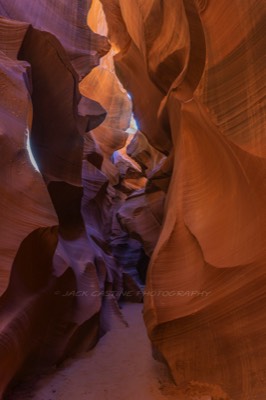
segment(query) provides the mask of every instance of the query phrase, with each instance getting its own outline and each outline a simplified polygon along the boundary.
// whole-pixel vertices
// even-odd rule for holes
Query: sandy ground
[[[4,400],[229,400],[227,396],[223,396],[219,390],[210,392],[209,387],[196,382],[186,389],[178,389],[170,378],[166,365],[152,359],[151,348],[142,316],[142,304],[130,303],[124,303],[122,307],[122,313],[128,324],[127,328],[125,324],[114,322],[111,330],[101,339],[93,350],[68,360],[60,367],[41,377],[37,381],[30,378],[7,394]]]
[[[102,338],[93,350],[74,359],[69,360],[61,367],[52,373],[43,377],[32,387],[28,386],[18,388],[9,396],[8,400],[99,400],[155,400],[180,399],[170,391],[174,389],[165,366],[152,358],[150,345],[142,317],[142,305],[125,303],[122,310],[129,327],[120,325],[115,327]]]
[[[125,304],[123,308],[123,313],[129,325],[128,327],[121,326],[113,329],[104,336],[93,350],[74,360],[55,374],[39,382],[40,388],[34,395],[34,400],[107,400],[137,400],[141,399],[150,400],[165,400],[165,396],[162,395],[159,388],[160,384],[157,377],[158,370],[164,367],[160,364],[152,359],[150,345],[146,333],[141,313],[142,305],[138,304]]]

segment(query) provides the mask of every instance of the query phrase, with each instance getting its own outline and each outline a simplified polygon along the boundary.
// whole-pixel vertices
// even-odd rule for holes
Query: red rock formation
[[[265,284],[266,187],[264,74],[265,8],[261,1],[153,0],[101,0],[107,19],[110,39],[115,46],[114,67],[125,89],[118,84],[110,56],[79,84],[80,79],[95,67],[109,48],[108,40],[88,28],[86,20],[91,1],[82,6],[79,1],[14,1],[0,0],[0,15],[11,19],[0,19],[0,86],[5,95],[0,98],[1,128],[1,238],[0,358],[0,396],[18,373],[56,363],[75,351],[93,346],[104,331],[110,327],[106,314],[120,314],[115,302],[125,284],[139,301],[136,263],[143,281],[150,256],[145,295],[144,318],[155,353],[166,361],[177,384],[190,396],[200,393],[216,399],[261,400],[265,397],[265,366],[266,352],[264,336]],[[125,152],[131,115],[131,104],[125,88],[131,95],[134,113],[140,130],[128,146],[127,152],[139,165],[127,158]],[[31,146],[41,173],[37,173],[30,164],[26,149],[26,132],[30,135]],[[101,12],[95,1],[91,18]],[[104,33],[105,26],[101,16],[100,31]]]
[[[1,225],[1,276],[0,285],[2,294],[8,283],[11,266],[20,243],[29,233],[41,226],[50,226],[57,223],[57,219],[45,185],[39,173],[36,172],[31,164],[26,146],[32,112],[32,107],[30,95],[31,88],[30,73],[30,66],[26,61],[17,61],[17,55],[28,27],[26,23],[18,23],[3,19],[0,19],[1,34],[0,38],[1,42],[1,92],[0,104],[1,120],[1,195],[0,199],[1,203],[0,211]]]
[[[263,399],[266,393],[264,384],[265,356],[263,310],[265,310],[264,269],[266,257],[265,236],[266,163],[265,158],[265,104],[263,97],[265,37],[262,27],[265,22],[265,8],[262,2],[250,1],[245,2],[229,1],[214,2],[186,0],[161,2],[154,0],[131,2],[120,0],[110,2],[101,0],[107,17],[110,38],[121,51],[115,56],[115,65],[121,80],[132,95],[134,111],[139,118],[140,128],[152,145],[166,154],[172,151],[171,157],[154,176],[152,184],[161,183],[164,177],[172,175],[166,198],[163,227],[149,266],[145,300],[145,319],[149,335],[154,346],[167,362],[177,385],[200,387],[213,398],[230,398],[242,400]]]
[[[145,181],[141,168],[123,152],[112,155],[126,144],[131,117],[131,102],[113,72],[99,67],[79,85],[79,78],[94,67],[100,55],[109,49],[106,38],[93,33],[85,24],[87,10],[77,6],[78,2],[67,6],[63,1],[53,5],[43,2],[37,6],[31,2],[30,13],[18,2],[11,5],[3,0],[0,5],[2,15],[29,21],[24,23],[4,18],[0,18],[1,42],[1,88],[5,92],[1,99],[2,166],[1,181],[1,226],[3,238],[1,242],[0,355],[0,397],[15,377],[26,371],[33,372],[59,362],[73,353],[94,346],[100,336],[112,326],[113,316],[123,322],[116,302],[122,292],[122,284],[136,292],[135,301],[142,301],[138,285],[130,275],[138,280],[136,264],[144,264],[140,272],[144,280],[147,260],[141,245],[128,237],[118,224],[115,214],[127,195]],[[34,171],[26,147],[29,143],[39,171]],[[106,119],[102,129],[97,127]],[[124,249],[130,255],[126,260]],[[55,19],[49,18],[52,11]]]
[[[26,21],[39,30],[50,32],[60,41],[67,53],[75,69],[81,77],[85,76],[91,69],[99,64],[100,57],[107,53],[110,47],[106,37],[93,33],[86,23],[88,11],[91,5],[91,0],[87,1],[81,5],[79,0],[75,0],[68,4],[63,0],[59,0],[54,3],[43,0],[37,3],[31,0],[27,0],[22,3],[20,0],[16,0],[12,2],[5,0],[1,0],[0,9],[0,15],[9,18],[19,21]]]
[[[1,328],[0,335],[0,397],[13,378],[23,370],[33,371],[58,362],[73,352],[92,347],[108,327],[106,310],[118,313],[115,302],[121,291],[122,273],[106,243],[106,236],[96,236],[98,220],[86,220],[86,199],[93,190],[90,184],[86,186],[88,165],[87,148],[83,149],[83,139],[85,132],[96,127],[105,118],[106,112],[97,102],[81,96],[78,87],[78,77],[62,45],[52,34],[38,30],[27,24],[1,18],[1,88],[4,94],[1,98],[1,133],[3,146],[1,152],[1,228],[4,239],[1,243],[1,290],[3,294],[0,300]],[[1,2],[0,11],[5,15],[11,13],[13,18],[22,13],[21,18],[38,25],[36,11],[50,13],[51,9],[33,8],[25,15],[19,5],[11,10],[8,3]],[[97,36],[87,28],[80,32],[79,12],[70,26],[64,25],[71,38],[82,42],[82,32],[93,41]],[[31,148],[41,173],[36,172],[31,165],[26,147],[27,135],[30,135]],[[79,70],[80,64],[65,42],[73,65]],[[98,186],[95,196],[107,196]],[[54,12],[62,12],[62,3],[55,5]],[[82,51],[87,63],[89,55],[85,45]],[[53,25],[55,21],[44,16],[44,21]],[[92,69],[96,57],[86,68]],[[100,220],[106,212],[105,208],[99,215]],[[98,182],[98,175],[94,174],[94,181]],[[104,294],[107,289],[109,293],[104,300]],[[85,17],[87,10],[80,10]],[[63,37],[59,26],[58,35]],[[108,43],[103,37],[100,42]]]

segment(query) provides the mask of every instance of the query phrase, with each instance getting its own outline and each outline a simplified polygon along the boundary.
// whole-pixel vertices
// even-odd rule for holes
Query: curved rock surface
[[[117,176],[113,185],[119,181],[119,172],[109,159],[104,160],[97,147],[89,146],[86,132],[97,127],[105,118],[106,112],[99,103],[80,94],[78,85],[79,81],[80,65],[76,63],[81,51],[86,60],[86,69],[91,69],[102,51],[100,43],[108,43],[106,38],[93,42],[98,36],[85,27],[81,30],[81,15],[86,17],[87,11],[76,4],[64,9],[65,2],[56,3],[53,11],[58,18],[53,21],[50,17],[52,10],[47,2],[41,2],[39,9],[34,4],[25,18],[20,3],[11,8],[9,3],[1,2],[0,7],[2,15],[11,14],[12,18],[19,17],[35,25],[0,18],[1,54],[0,84],[3,95],[0,100],[1,110],[1,230],[3,238],[1,242],[1,285],[0,312],[1,316],[0,339],[0,394],[1,398],[9,383],[24,371],[33,372],[57,363],[75,352],[91,348],[105,331],[110,328],[113,316],[123,321],[116,303],[122,290],[122,270],[118,265],[107,240],[108,230],[97,229],[107,214],[107,207],[111,204],[116,191],[112,186],[106,191],[110,179],[100,171],[102,161],[112,166],[109,177]],[[53,24],[64,18],[63,10],[71,20],[58,27],[57,35],[66,47],[71,59],[54,34],[35,29],[41,21],[40,14],[44,12],[42,29],[53,31]],[[85,208],[92,206],[86,200],[95,197],[97,202],[101,197],[103,207],[93,221]],[[94,188],[88,181],[88,170],[93,169]],[[106,226],[111,227],[113,215],[111,208]],[[96,46],[92,63],[90,51],[92,45]],[[30,161],[34,157],[38,167],[36,172]],[[71,54],[70,38],[77,54]],[[82,43],[82,32],[90,43]],[[77,48],[75,43],[78,39],[81,47]],[[103,186],[98,184],[100,175]]]
[[[177,384],[189,388],[191,384],[205,388],[206,394],[216,399],[262,400],[266,395],[264,378],[266,351],[262,317],[266,302],[264,289],[266,252],[265,241],[265,198],[266,192],[265,123],[265,37],[262,27],[265,22],[265,5],[257,1],[231,2],[226,0],[219,2],[186,0],[161,2],[156,0],[137,1],[133,3],[122,0],[111,2],[101,0],[107,17],[110,38],[121,51],[115,56],[115,66],[122,82],[132,95],[133,107],[139,120],[141,130],[155,147],[170,156],[151,179],[150,184],[162,183],[163,176],[168,177],[163,226],[148,269],[144,315],[149,335],[156,351],[165,359]]]
[[[20,243],[29,233],[41,226],[49,226],[57,224],[57,219],[45,185],[40,175],[31,164],[27,149],[27,144],[32,112],[30,73],[30,66],[26,61],[17,61],[17,55],[28,27],[25,23],[16,23],[0,18],[1,33],[0,37],[1,43],[0,64],[1,62],[0,85],[2,95],[0,99],[1,128],[1,177],[0,181],[1,189],[0,206],[1,230],[1,265],[0,294],[4,292],[8,284],[11,266]]]
[[[60,41],[67,53],[76,71],[79,73],[80,77],[84,77],[91,69],[99,64],[100,57],[107,53],[110,47],[106,38],[91,31],[86,22],[88,12],[93,0],[87,0],[81,5],[79,0],[72,1],[71,3],[67,3],[63,0],[59,0],[55,2],[49,2],[46,0],[42,0],[37,3],[33,0],[27,0],[22,3],[20,0],[16,0],[11,3],[7,0],[1,0],[0,7],[0,15],[19,21],[27,22],[42,31],[50,32]]]
[[[110,47],[107,39],[91,30],[86,23],[91,1],[0,1],[0,59],[0,134],[1,146],[0,200],[1,238],[0,291],[0,398],[14,378],[24,371],[36,371],[61,361],[75,352],[91,348],[117,317],[123,323],[117,302],[124,288],[129,289],[136,301],[142,300],[139,288],[147,276],[144,303],[144,318],[155,354],[166,362],[178,387],[191,400],[198,393],[214,400],[264,400],[266,360],[264,312],[265,308],[266,215],[265,102],[265,7],[262,1],[152,0],[101,0],[108,24],[108,36],[114,48],[100,66],[93,69]],[[92,29],[105,35],[106,28],[99,2],[95,0],[90,18],[101,17]],[[131,98],[139,130],[130,143]],[[30,163],[29,143],[38,166],[38,173]],[[116,80],[115,70],[124,87]]]

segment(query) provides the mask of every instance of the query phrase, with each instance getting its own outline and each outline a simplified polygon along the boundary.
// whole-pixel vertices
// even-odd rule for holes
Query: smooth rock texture
[[[126,132],[129,126],[131,114],[131,103],[128,98],[126,92],[119,84],[115,74],[103,67],[99,66],[92,71],[87,77],[83,79],[80,85],[81,93],[100,103],[107,112],[107,116],[102,124],[91,132],[92,134],[104,154],[109,157],[113,154],[113,152],[125,146],[128,134]]]
[[[192,381],[206,387],[206,394],[215,399],[263,400],[265,396],[265,347],[263,315],[266,303],[264,286],[266,254],[265,237],[266,216],[265,199],[266,192],[265,125],[265,28],[265,4],[254,1],[195,1],[191,0],[162,2],[155,0],[137,1],[133,3],[122,0],[111,2],[101,0],[107,17],[110,39],[120,51],[115,57],[115,66],[122,82],[132,95],[133,105],[141,130],[153,146],[170,156],[152,176],[146,190],[153,191],[156,184],[167,192],[162,229],[148,269],[144,314],[147,329],[156,353],[160,353],[169,366],[177,385],[189,387]]]
[[[1,124],[1,133],[0,137],[1,143],[1,177],[0,181],[1,189],[0,206],[1,232],[1,266],[0,293],[2,294],[8,284],[11,266],[20,243],[29,233],[41,226],[49,226],[57,223],[57,219],[45,185],[39,173],[35,171],[30,161],[27,149],[27,138],[29,134],[29,125],[31,124],[32,106],[30,94],[31,87],[29,74],[30,68],[28,63],[16,60],[17,55],[27,29],[28,25],[0,19],[1,33],[1,47],[0,60],[1,66],[0,83],[1,93],[0,102]]]
[[[144,295],[144,318],[154,355],[167,363],[179,391],[186,400],[264,400],[266,394],[265,297],[266,227],[265,88],[265,4],[256,0],[133,0],[104,0],[84,1],[0,1],[0,61],[1,165],[0,182],[1,196],[0,333],[0,398],[10,384],[23,373],[42,370],[76,353],[92,348],[103,334],[112,328],[114,321],[125,324],[117,302],[121,295],[126,300],[141,302],[143,295],[140,289],[146,280]],[[26,144],[30,144],[40,172],[33,170]],[[106,17],[112,50],[100,61],[110,48],[103,11]],[[133,129],[133,115],[138,129]]]
[[[11,3],[7,0],[1,0],[0,7],[0,15],[14,20],[27,22],[37,29],[51,33],[60,41],[67,53],[75,69],[81,78],[91,71],[91,69],[99,64],[100,57],[107,53],[110,47],[106,38],[91,31],[86,22],[88,12],[92,2],[91,0],[87,0],[81,4],[79,0],[72,1],[71,3],[67,3],[63,0],[59,0],[55,2],[50,2],[46,0],[42,0],[37,3],[33,0],[28,0],[24,1],[16,0]]]
[[[86,204],[83,200],[91,188],[86,182],[86,151],[83,147],[85,134],[89,129],[93,129],[105,119],[106,111],[98,103],[81,95],[78,86],[78,76],[71,64],[65,49],[52,34],[38,30],[28,24],[1,18],[1,135],[2,139],[1,160],[1,227],[3,239],[1,243],[1,283],[0,378],[0,398],[5,391],[9,383],[22,373],[37,371],[59,362],[73,353],[93,347],[101,335],[112,326],[112,317],[122,319],[116,302],[122,290],[122,271],[108,247],[106,234],[100,238],[94,234],[99,224],[99,219],[86,221]],[[78,12],[76,23],[68,27],[68,32],[80,25]],[[31,164],[29,159],[34,156],[38,166],[37,172]],[[35,7],[31,14],[27,14],[29,22],[35,21]],[[119,172],[109,160],[115,172],[118,181]],[[5,15],[3,5],[1,1],[1,12]],[[90,56],[84,46],[84,55]],[[32,154],[28,153],[30,142]],[[84,8],[81,14],[87,16]],[[99,177],[95,173],[94,182]],[[103,177],[108,185],[108,177]],[[109,217],[111,226],[113,216]]]
[[[109,48],[107,39],[94,33],[85,25],[89,3],[82,6],[77,2],[67,5],[64,1],[53,4],[44,1],[37,6],[31,2],[27,13],[20,3],[0,2],[0,14],[14,19],[0,18],[1,68],[0,72],[1,96],[1,135],[3,144],[1,152],[1,230],[3,238],[1,242],[0,355],[0,398],[4,394],[9,384],[29,373],[36,373],[61,362],[67,357],[93,347],[102,335],[112,328],[114,321],[126,325],[117,302],[126,287],[132,291],[131,301],[141,302],[140,280],[144,281],[148,260],[140,243],[133,240],[121,228],[115,215],[128,195],[146,183],[141,167],[126,155],[126,149],[116,152],[127,144],[132,118],[131,101],[112,70],[101,66],[78,84],[85,71],[90,71]],[[13,18],[21,18],[29,23],[17,21]],[[97,128],[105,120],[102,130]]]

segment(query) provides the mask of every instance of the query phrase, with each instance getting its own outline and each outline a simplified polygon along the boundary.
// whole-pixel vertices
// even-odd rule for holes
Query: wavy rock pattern
[[[131,104],[127,96],[127,94],[119,84],[115,74],[103,67],[100,66],[96,68],[81,82],[80,87],[81,93],[100,103],[107,112],[107,116],[103,123],[95,129],[93,129],[92,134],[104,154],[110,158],[113,152],[125,146],[128,135],[126,132],[129,126],[131,114]],[[116,94],[115,99],[113,98],[114,93]]]
[[[14,378],[23,371],[34,371],[59,362],[75,352],[92,347],[117,317],[123,322],[116,302],[125,286],[139,302],[139,280],[144,281],[150,257],[145,293],[144,317],[155,354],[166,361],[176,382],[188,396],[200,393],[213,399],[260,400],[265,398],[265,366],[266,352],[263,313],[265,306],[266,163],[265,154],[265,34],[265,8],[261,1],[147,0],[101,0],[108,24],[108,35],[115,48],[100,66],[91,71],[110,47],[105,37],[93,32],[86,23],[91,1],[85,2],[14,1],[0,0],[0,48],[1,128],[0,218],[1,222],[0,309],[0,398]],[[95,2],[89,20],[99,14],[101,19],[92,28],[104,34],[106,29],[99,3]],[[129,92],[139,130],[130,143],[128,138],[131,115],[131,102],[125,90]],[[27,149],[27,135],[39,168],[40,174],[31,166]],[[125,87],[116,80],[114,69]]]
[[[127,147],[127,154],[140,165],[147,176],[155,169],[158,169],[162,163],[165,157],[152,146],[149,143],[146,137],[139,131],[137,131]]]
[[[191,386],[214,399],[262,400],[265,396],[265,348],[263,313],[266,303],[264,286],[266,253],[265,240],[265,197],[266,193],[265,126],[265,37],[262,27],[265,22],[265,8],[262,2],[250,1],[244,2],[210,2],[187,0],[161,2],[156,0],[137,1],[133,3],[122,0],[111,2],[101,0],[107,17],[110,38],[121,51],[115,56],[115,66],[122,82],[132,95],[134,111],[139,119],[140,128],[152,145],[169,156],[152,176],[146,190],[154,191],[157,183],[167,192],[162,229],[149,266],[146,287],[144,316],[148,332],[156,352],[162,356],[169,366],[176,383],[190,392]],[[133,224],[132,214],[138,210],[137,201],[133,210],[124,212],[129,224]],[[151,237],[142,229],[143,242]]]
[[[112,223],[112,209],[105,231],[99,227],[106,218],[116,192],[110,185],[108,192],[109,179],[100,171],[103,164],[111,177],[116,176],[115,183],[119,182],[119,171],[108,159],[104,160],[96,145],[92,147],[85,132],[95,128],[106,118],[106,112],[100,104],[81,95],[78,86],[78,73],[82,76],[80,54],[85,57],[86,71],[91,69],[99,58],[109,47],[101,48],[101,43],[107,43],[106,39],[94,34],[87,28],[81,29],[81,16],[86,16],[87,10],[72,4],[72,14],[63,2],[54,4],[54,8],[47,2],[43,2],[36,8],[32,1],[31,12],[26,14],[20,4],[1,2],[0,9],[2,14],[20,18],[34,24],[34,28],[28,24],[0,18],[1,54],[0,84],[3,95],[0,100],[2,149],[1,154],[1,229],[3,237],[1,241],[0,356],[0,398],[10,382],[23,371],[34,372],[49,365],[57,363],[75,352],[91,348],[105,331],[111,327],[114,318],[122,320],[116,302],[122,290],[122,273],[106,240]],[[101,198],[103,207],[99,209],[98,218],[90,219],[93,209],[88,199],[98,202]],[[40,172],[34,170],[28,154],[27,141],[29,142]],[[70,56],[70,60],[63,46],[53,34],[36,29],[40,23],[43,30],[57,30],[56,36],[61,39]],[[50,17],[52,9],[57,17],[53,21]],[[44,24],[39,16],[43,13]],[[56,25],[63,19],[65,24]],[[87,207],[92,208],[88,213]]]
[[[1,33],[1,46],[3,50],[0,54],[1,63],[0,86],[2,95],[0,101],[1,125],[1,201],[1,263],[0,294],[6,289],[8,282],[12,263],[20,243],[29,233],[41,226],[48,226],[56,224],[57,220],[46,188],[40,176],[31,165],[26,146],[32,112],[32,104],[29,89],[30,89],[29,64],[23,61],[17,61],[16,58],[24,36],[28,28],[26,24],[0,19]]]
[[[99,64],[100,57],[107,53],[110,47],[106,38],[91,31],[86,22],[89,9],[92,1],[89,0],[81,4],[79,0],[75,0],[68,4],[64,0],[60,0],[51,3],[46,0],[42,0],[37,3],[32,0],[27,0],[22,3],[20,0],[16,0],[11,3],[7,0],[1,0],[0,9],[0,15],[19,21],[24,21],[29,23],[39,30],[50,32],[60,41],[67,53],[75,69],[81,77],[85,76],[91,69]]]
[[[10,3],[3,1],[0,5],[0,13],[13,19],[0,18],[0,74],[0,85],[4,95],[0,99],[2,152],[1,163],[1,231],[4,238],[1,242],[0,355],[0,398],[15,378],[25,372],[35,372],[61,361],[72,354],[93,347],[101,335],[111,328],[113,323],[125,324],[117,303],[124,287],[137,294],[130,300],[143,301],[139,289],[140,278],[145,279],[148,260],[140,243],[130,238],[121,228],[115,215],[127,196],[146,182],[140,167],[125,154],[125,149],[113,154],[127,143],[132,110],[130,99],[112,71],[100,66],[79,84],[84,72],[90,71],[109,48],[108,40],[92,32],[85,24],[87,9],[77,2],[69,5],[62,1],[52,4],[43,0],[39,5],[28,2],[29,9],[22,8],[20,2]],[[37,172],[29,162],[33,155],[37,164]],[[29,23],[19,22],[14,18],[25,20]],[[32,156],[27,153],[30,145]],[[97,127],[104,121],[102,128]]]

